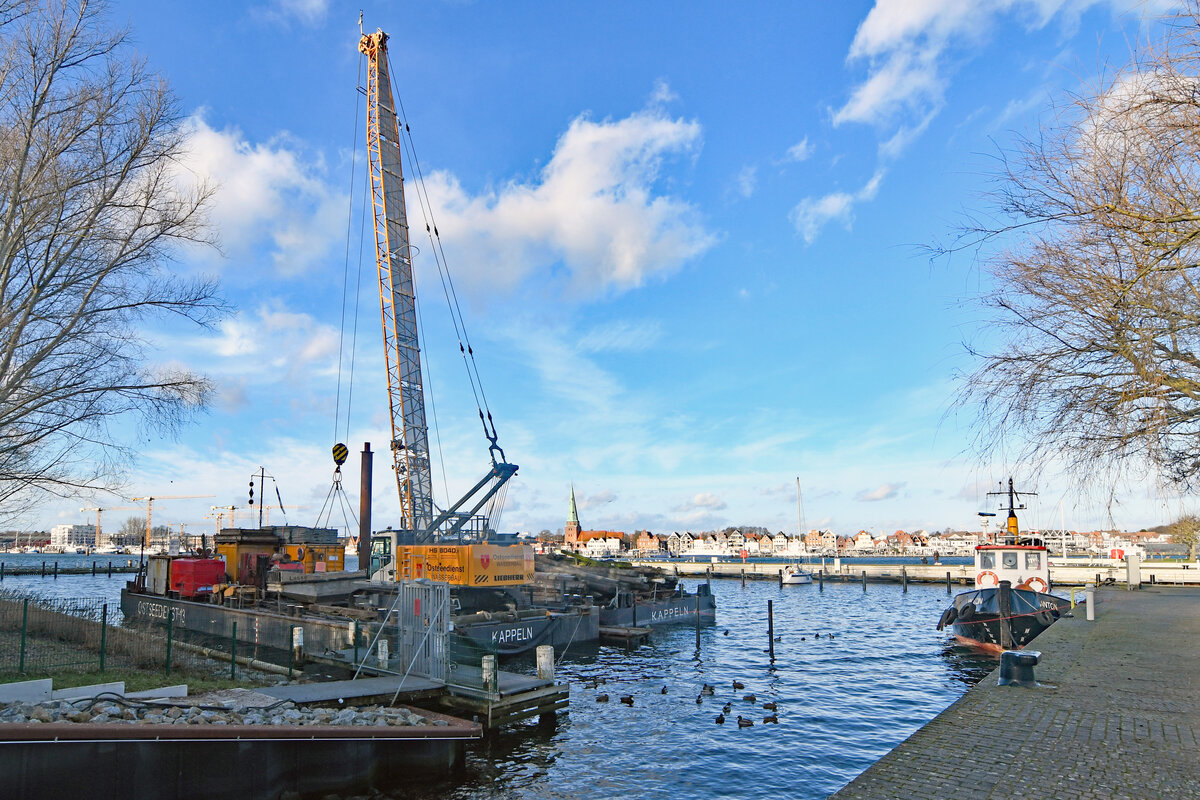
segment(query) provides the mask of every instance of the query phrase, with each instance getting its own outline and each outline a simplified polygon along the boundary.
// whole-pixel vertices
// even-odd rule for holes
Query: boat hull
[[[997,653],[1007,649],[1023,649],[1071,607],[1069,602],[1057,596],[1028,589],[1011,589],[1010,613],[1006,617],[1000,613],[1000,588],[984,588],[958,594],[943,614],[938,629],[949,629],[961,643],[984,650]],[[1005,636],[1006,625],[1009,635],[1007,647]]]
[[[552,645],[558,654],[571,645],[598,641],[601,615],[596,606],[560,611],[549,611],[544,614],[516,619],[502,619],[464,624],[455,624],[454,633],[466,641],[461,643],[484,652],[507,656],[524,654],[541,645]]]
[[[649,601],[638,601],[632,605],[620,607],[604,607],[600,609],[600,626],[649,627],[679,623],[695,624],[698,612],[700,624],[715,624],[716,599],[708,590],[707,585],[701,584],[696,594],[682,595],[673,595],[667,598]]]

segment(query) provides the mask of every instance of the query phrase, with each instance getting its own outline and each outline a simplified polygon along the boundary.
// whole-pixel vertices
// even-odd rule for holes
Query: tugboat
[[[937,626],[938,631],[949,627],[960,642],[997,654],[1006,650],[1023,648],[1069,609],[1068,600],[1050,594],[1048,549],[1040,537],[1021,535],[1015,511],[1026,507],[1017,503],[1019,496],[1009,478],[1007,491],[988,494],[1008,494],[1008,513],[1006,529],[997,544],[980,544],[975,549],[975,589],[955,596],[951,606],[944,611]],[[985,512],[980,516],[995,516]]]

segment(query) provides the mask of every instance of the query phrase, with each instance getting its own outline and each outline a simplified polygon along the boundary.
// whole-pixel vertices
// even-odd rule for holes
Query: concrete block
[[[124,682],[114,682],[93,685],[74,687],[53,691],[50,699],[57,700],[70,700],[95,697],[104,692],[124,694]]]
[[[15,683],[0,684],[0,702],[7,703],[19,702],[36,703],[50,700],[52,693],[52,679],[42,679]]]
[[[186,684],[182,684],[154,689],[125,693],[126,699],[144,699],[148,700],[181,697],[186,697],[188,694],[188,688]]]

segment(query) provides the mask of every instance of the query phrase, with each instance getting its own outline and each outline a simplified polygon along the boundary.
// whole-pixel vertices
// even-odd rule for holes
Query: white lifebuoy
[[[1025,588],[1042,593],[1046,592],[1048,588],[1046,581],[1039,577],[1035,576],[1026,580],[1022,585]]]
[[[990,570],[983,570],[976,576],[976,585],[983,588],[989,588],[998,586],[999,582],[998,574]],[[986,582],[984,578],[990,578],[990,582]]]

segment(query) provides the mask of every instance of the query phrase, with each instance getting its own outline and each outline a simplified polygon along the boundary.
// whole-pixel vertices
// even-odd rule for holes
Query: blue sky
[[[931,263],[920,247],[949,237],[964,211],[982,208],[994,154],[1106,63],[1121,64],[1157,7],[1120,0],[879,1],[874,3],[367,3],[363,27],[388,30],[395,87],[405,107],[502,445],[521,470],[511,487],[502,529],[561,528],[573,481],[584,527],[665,531],[743,524],[795,529],[795,477],[804,487],[807,523],[847,532],[972,526],[985,491],[1015,468],[1001,459],[982,464],[968,452],[970,412],[952,407],[955,372],[971,368],[961,343],[987,335],[971,302],[988,282],[969,256]],[[137,49],[174,87],[191,131],[186,173],[219,186],[211,212],[222,250],[185,252],[179,268],[217,273],[235,313],[216,330],[161,329],[157,357],[206,371],[220,386],[217,404],[177,439],[144,439],[128,494],[213,494],[215,499],[164,504],[154,517],[202,529],[209,504],[244,504],[247,478],[260,464],[276,477],[293,521],[311,522],[330,486],[334,436],[356,452],[369,440],[376,452],[375,521],[383,528],[399,509],[386,458],[386,394],[370,241],[363,252],[352,407],[344,417],[352,339],[347,325],[337,414],[343,275],[349,251],[352,291],[358,279],[364,161],[357,6],[318,0],[266,0],[258,3],[112,3],[113,20],[130,23]],[[432,260],[418,254],[418,290],[445,474],[435,468],[435,498],[456,497],[487,469],[487,452]],[[1111,522],[1104,502],[1044,477],[1031,525],[1089,527]],[[1121,486],[1110,519],[1120,527],[1169,521],[1182,502],[1148,485]],[[45,525],[81,518],[73,501],[46,507]],[[345,481],[356,492],[357,467]]]

